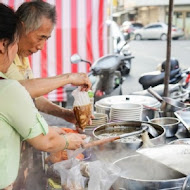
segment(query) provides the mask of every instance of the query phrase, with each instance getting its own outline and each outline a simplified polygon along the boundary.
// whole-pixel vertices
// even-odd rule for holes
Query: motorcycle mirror
[[[133,40],[135,39],[135,36],[133,32],[132,35],[131,33],[129,38],[131,42]]]
[[[78,63],[82,61],[81,57],[77,54],[73,54],[70,59],[71,61],[71,63]]]
[[[117,45],[121,40],[122,39],[118,36],[116,40],[117,40]]]
[[[126,41],[130,39],[130,35],[126,33],[122,34],[124,35],[125,42]]]

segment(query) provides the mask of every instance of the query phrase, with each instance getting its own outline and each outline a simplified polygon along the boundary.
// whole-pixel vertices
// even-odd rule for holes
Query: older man
[[[21,5],[16,12],[17,15],[21,20],[23,24],[23,28],[24,30],[22,35],[20,38],[18,46],[19,46],[18,53],[14,61],[10,67],[5,75],[9,78],[19,80],[33,78],[32,70],[30,68],[28,56],[32,55],[32,54],[37,52],[37,51],[42,49],[46,41],[50,36],[56,22],[56,15],[55,6],[52,5],[46,2],[40,1],[33,1],[29,2],[26,2]],[[40,98],[35,99],[35,104],[39,111],[52,115],[62,118],[71,123],[76,123],[76,121],[72,110],[66,109],[55,104],[43,97],[38,97]]]

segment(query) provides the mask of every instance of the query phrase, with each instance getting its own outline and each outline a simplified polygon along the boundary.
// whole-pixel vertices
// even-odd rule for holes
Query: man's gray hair
[[[24,24],[25,26],[26,33],[33,31],[37,29],[41,26],[42,18],[44,17],[51,20],[53,24],[56,24],[56,13],[55,6],[41,0],[35,0],[37,1],[26,2],[24,3],[17,9],[16,14]]]

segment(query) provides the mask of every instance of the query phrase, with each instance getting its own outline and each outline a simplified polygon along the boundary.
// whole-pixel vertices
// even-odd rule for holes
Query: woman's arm
[[[82,145],[80,144],[84,144],[84,140],[86,137],[86,135],[77,134],[73,133],[69,133],[65,135],[65,138],[63,135],[59,135],[55,130],[50,127],[49,126],[49,131],[47,135],[42,135],[44,134],[38,135],[38,136],[31,139],[27,139],[28,144],[29,143],[35,148],[42,151],[50,152],[54,152],[59,151],[64,149],[66,145],[66,139],[68,142],[68,147],[67,149],[73,150],[78,148]]]
[[[77,86],[81,86],[81,89],[86,91],[90,89],[91,87],[91,83],[86,73],[70,73],[69,74],[65,74],[53,77],[44,78],[40,78],[23,80],[19,81],[26,89],[30,94],[32,98],[35,98],[46,94],[60,87],[70,84]]]

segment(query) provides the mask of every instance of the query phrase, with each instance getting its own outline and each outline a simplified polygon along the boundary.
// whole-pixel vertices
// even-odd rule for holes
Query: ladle
[[[112,137],[111,137],[104,139],[93,141],[90,142],[83,145],[82,148],[89,148],[95,146],[102,145],[106,143],[107,143],[123,138],[127,137],[141,134],[148,130],[149,130],[149,125],[145,124],[147,125],[142,125],[142,128],[139,130],[134,132],[128,133],[123,134],[118,136]]]
[[[153,137],[157,137],[159,135],[155,128],[148,124],[146,124],[148,127],[148,131]],[[149,123],[150,122],[151,122],[149,117],[147,115],[146,117]]]
[[[179,101],[177,101],[171,98],[167,97],[161,97],[157,92],[152,89],[152,87],[151,87],[147,89],[148,92],[153,95],[156,99],[162,103],[168,103],[166,104],[170,105],[170,111],[175,111],[180,110],[186,108],[186,105],[183,103]]]

